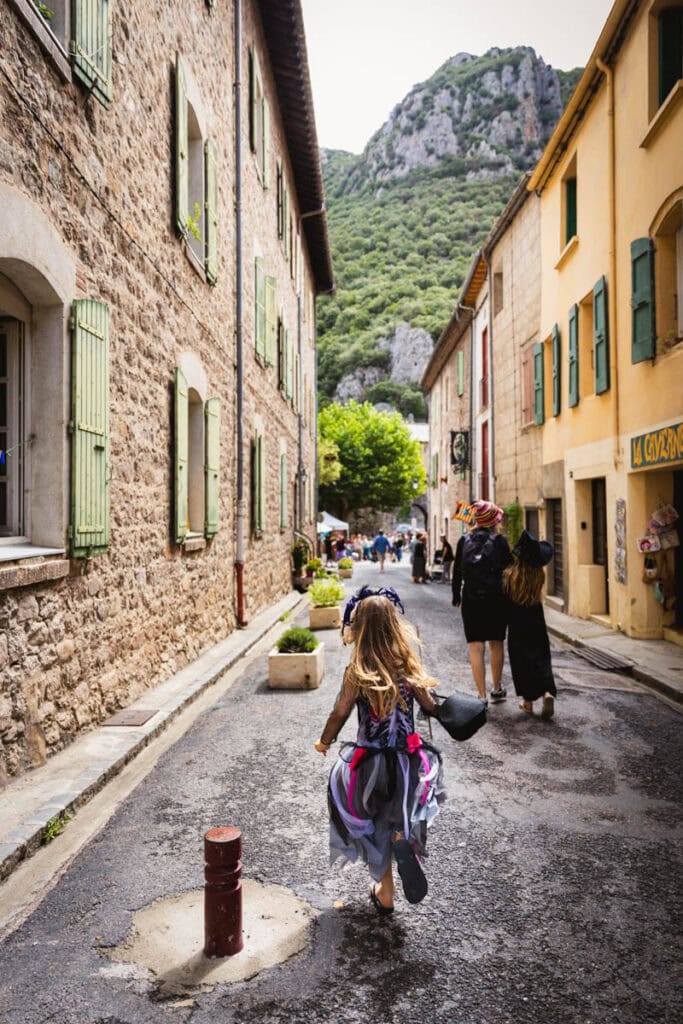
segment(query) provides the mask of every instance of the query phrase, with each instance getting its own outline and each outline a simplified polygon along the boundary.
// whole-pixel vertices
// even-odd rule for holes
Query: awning
[[[331,531],[343,531],[348,532],[348,523],[340,520],[326,512],[319,513],[322,517],[317,526],[317,533],[319,534]]]

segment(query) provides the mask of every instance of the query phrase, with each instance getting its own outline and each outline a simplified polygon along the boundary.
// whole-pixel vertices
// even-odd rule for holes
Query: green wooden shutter
[[[254,327],[255,331],[255,349],[257,357],[264,362],[266,357],[265,345],[266,337],[265,277],[263,273],[261,258],[257,257],[255,261],[255,323]]]
[[[606,392],[610,386],[609,326],[607,299],[607,284],[606,279],[603,275],[596,284],[593,291],[594,333],[594,357],[595,391],[597,395]]]
[[[559,415],[561,410],[561,342],[559,329],[556,323],[552,330],[552,365],[553,407],[553,416]]]
[[[677,81],[683,77],[683,9],[679,7],[671,7],[660,12],[658,16],[659,28],[659,104],[662,104]]]
[[[270,186],[270,116],[269,103],[265,97],[263,100],[263,136],[262,141],[263,153],[262,157],[263,163],[263,188],[267,190]]]
[[[572,178],[565,181],[566,227],[565,243],[568,243],[577,233],[577,182],[576,178]]]
[[[458,396],[462,396],[464,392],[464,352],[459,350],[457,360],[457,392]]]
[[[176,158],[176,224],[179,231],[186,238],[188,232],[189,192],[189,146],[188,113],[185,77],[182,61],[179,54],[176,54],[175,85],[175,97],[176,105],[175,118],[176,136],[175,140]]]
[[[207,0],[207,4],[212,14],[215,10],[217,0]]]
[[[104,106],[108,108],[112,95],[112,45],[111,0],[74,0],[72,26],[71,55],[74,74]]]
[[[579,401],[579,360],[578,337],[578,305],[574,304],[569,311],[569,398],[568,403],[570,407],[575,407]]]
[[[277,214],[277,231],[278,239],[282,240],[284,217],[283,205],[284,201],[283,190],[283,171],[282,162],[278,160],[276,170],[276,192]]]
[[[209,139],[205,143],[205,214],[206,234],[205,267],[207,279],[213,285],[217,281],[218,259],[217,239],[218,235],[218,195],[217,172],[217,152],[215,144]]]
[[[175,452],[174,457],[174,491],[175,495],[174,512],[174,530],[176,543],[181,543],[188,531],[189,501],[189,405],[187,380],[180,369],[176,369],[174,413]]]
[[[72,307],[72,417],[70,428],[72,437],[71,460],[71,558],[83,558],[106,552],[109,541],[109,308],[96,300],[75,300]]]
[[[256,511],[255,520],[255,530],[260,533],[264,530],[265,516],[265,458],[264,437],[260,432],[256,435],[255,458],[255,507]]]
[[[278,351],[278,386],[280,390],[285,391],[286,387],[286,361],[285,338],[285,330],[282,318],[278,319],[277,331]]]
[[[544,348],[542,343],[539,343],[534,346],[534,423],[541,426],[545,420],[544,376]]]
[[[219,527],[219,474],[220,452],[219,436],[220,422],[220,401],[217,397],[207,400],[205,404],[205,524],[204,531],[207,538],[215,537]]]
[[[257,73],[255,52],[250,47],[248,56],[249,78],[249,118],[250,146],[252,151],[256,153],[257,143],[257,92],[256,77]]]
[[[267,275],[265,278],[265,361],[267,366],[274,366],[277,355],[277,326],[276,303],[276,278]]]
[[[642,238],[631,242],[632,284],[632,363],[636,363],[654,358],[655,352],[656,333],[655,316],[654,247],[651,238]],[[678,301],[683,301],[681,296]]]
[[[293,394],[293,384],[294,366],[293,353],[291,348],[290,335],[289,329],[285,328],[285,341],[284,345],[285,351],[286,381],[285,394],[287,399],[291,401]]]
[[[280,528],[284,529],[288,526],[287,505],[288,484],[287,475],[287,457],[286,453],[281,453],[280,460]]]

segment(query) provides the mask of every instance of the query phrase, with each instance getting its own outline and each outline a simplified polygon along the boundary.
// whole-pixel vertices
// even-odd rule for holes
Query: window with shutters
[[[594,347],[594,340],[593,295],[592,290],[581,299],[578,305],[578,389],[579,399],[595,394]]]
[[[534,422],[534,343],[532,342],[524,347],[521,352],[522,409],[522,427],[531,426]]]
[[[579,356],[579,308],[576,304],[571,307],[569,314],[568,345],[568,404],[570,408],[578,405],[580,396],[579,381],[579,371],[580,367]]]
[[[25,446],[25,394],[24,326],[21,321],[3,316],[0,320],[0,537],[24,537],[24,479],[26,455]]]
[[[593,291],[593,341],[595,393],[600,394],[605,393],[610,387],[609,317],[608,310],[608,291],[606,278],[602,277],[595,285]]]
[[[218,185],[217,150],[214,142],[206,137],[202,130],[197,91],[190,73],[181,57],[177,53],[175,73],[175,147],[176,227],[186,246],[186,251],[193,266],[212,284],[217,281]]]
[[[657,0],[650,8],[649,34],[650,38],[650,97],[649,110],[651,120],[659,108],[663,106],[683,79],[683,3],[672,0]]]
[[[83,84],[89,93],[99,100],[103,105],[108,107],[112,96],[112,0],[73,0],[71,30],[71,56],[74,74]]]
[[[545,378],[544,355],[544,347],[543,343],[534,344],[533,351],[534,395],[534,421],[535,425],[542,425],[545,421]]]
[[[495,317],[502,311],[504,304],[504,297],[503,288],[504,284],[502,268],[494,271],[493,280],[493,312]]]
[[[460,350],[457,354],[457,392],[458,396],[462,396],[464,393],[465,382],[464,363],[464,351]]]
[[[577,187],[577,159],[575,154],[562,177],[562,205],[561,238],[560,248],[562,249],[570,243],[578,234]]]
[[[259,538],[265,529],[266,515],[266,463],[265,440],[263,425],[260,417],[256,417],[255,426],[251,449],[251,493],[252,533]]]
[[[219,531],[220,399],[206,397],[206,377],[199,361],[192,353],[182,353],[180,366],[175,370],[174,415],[174,534],[177,543],[195,542],[199,537],[211,538]]]
[[[287,382],[287,361],[286,338],[286,330],[282,314],[280,313],[277,326],[277,360],[278,386],[283,395],[286,396]]]
[[[553,327],[551,335],[552,382],[552,404],[553,416],[558,416],[561,411],[561,387],[562,381],[561,368],[562,364],[561,355],[561,341],[559,328],[557,324]]]
[[[50,0],[50,4],[42,4],[34,0],[10,0],[11,5],[18,9],[24,21],[29,24],[38,38],[44,41],[49,39],[57,48],[57,52],[68,66],[70,44],[71,6],[71,0]],[[60,60],[60,67],[64,66]]]
[[[268,101],[264,94],[263,81],[258,56],[254,48],[250,48],[249,55],[250,144],[255,157],[255,161],[258,175],[264,189],[269,187],[270,141],[270,114]]]
[[[255,354],[258,361],[264,365],[266,364],[267,335],[266,296],[266,277],[263,267],[263,261],[261,257],[256,257],[254,263],[254,334]]]
[[[633,286],[632,304],[634,311],[634,358],[636,353],[636,327],[640,339],[645,332],[647,323],[655,338],[653,354],[662,355],[683,342],[683,187],[670,198],[658,223],[649,247],[647,239],[634,241],[631,246]],[[649,260],[650,266],[648,276],[646,264]],[[648,305],[651,311],[648,317]]]
[[[288,483],[287,460],[286,446],[284,442],[281,442],[280,453],[280,473],[279,477],[280,489],[280,497],[279,501],[280,507],[280,529],[285,530],[288,525],[288,510],[287,503],[289,491]]]

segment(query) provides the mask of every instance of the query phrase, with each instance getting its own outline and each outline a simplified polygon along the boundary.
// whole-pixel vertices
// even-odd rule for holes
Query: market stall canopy
[[[330,531],[343,531],[348,532],[348,523],[340,520],[326,512],[320,513],[321,518],[317,525],[317,533],[319,534],[326,533]]]

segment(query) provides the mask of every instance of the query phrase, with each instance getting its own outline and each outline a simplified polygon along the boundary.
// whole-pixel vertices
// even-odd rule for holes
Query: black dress
[[[555,696],[557,692],[552,671],[550,647],[542,605],[538,603],[530,606],[522,606],[506,600],[508,625],[508,652],[510,667],[516,693],[525,700],[532,701],[540,698],[547,692]]]
[[[506,632],[507,620],[506,602],[502,594],[502,572],[512,559],[507,539],[501,534],[495,534],[493,549],[490,559],[492,583],[485,594],[479,591],[463,567],[463,554],[467,538],[476,534],[490,534],[487,529],[478,527],[469,535],[463,535],[459,540],[456,548],[452,589],[454,603],[461,602],[463,623],[467,643],[493,641],[504,641]]]

